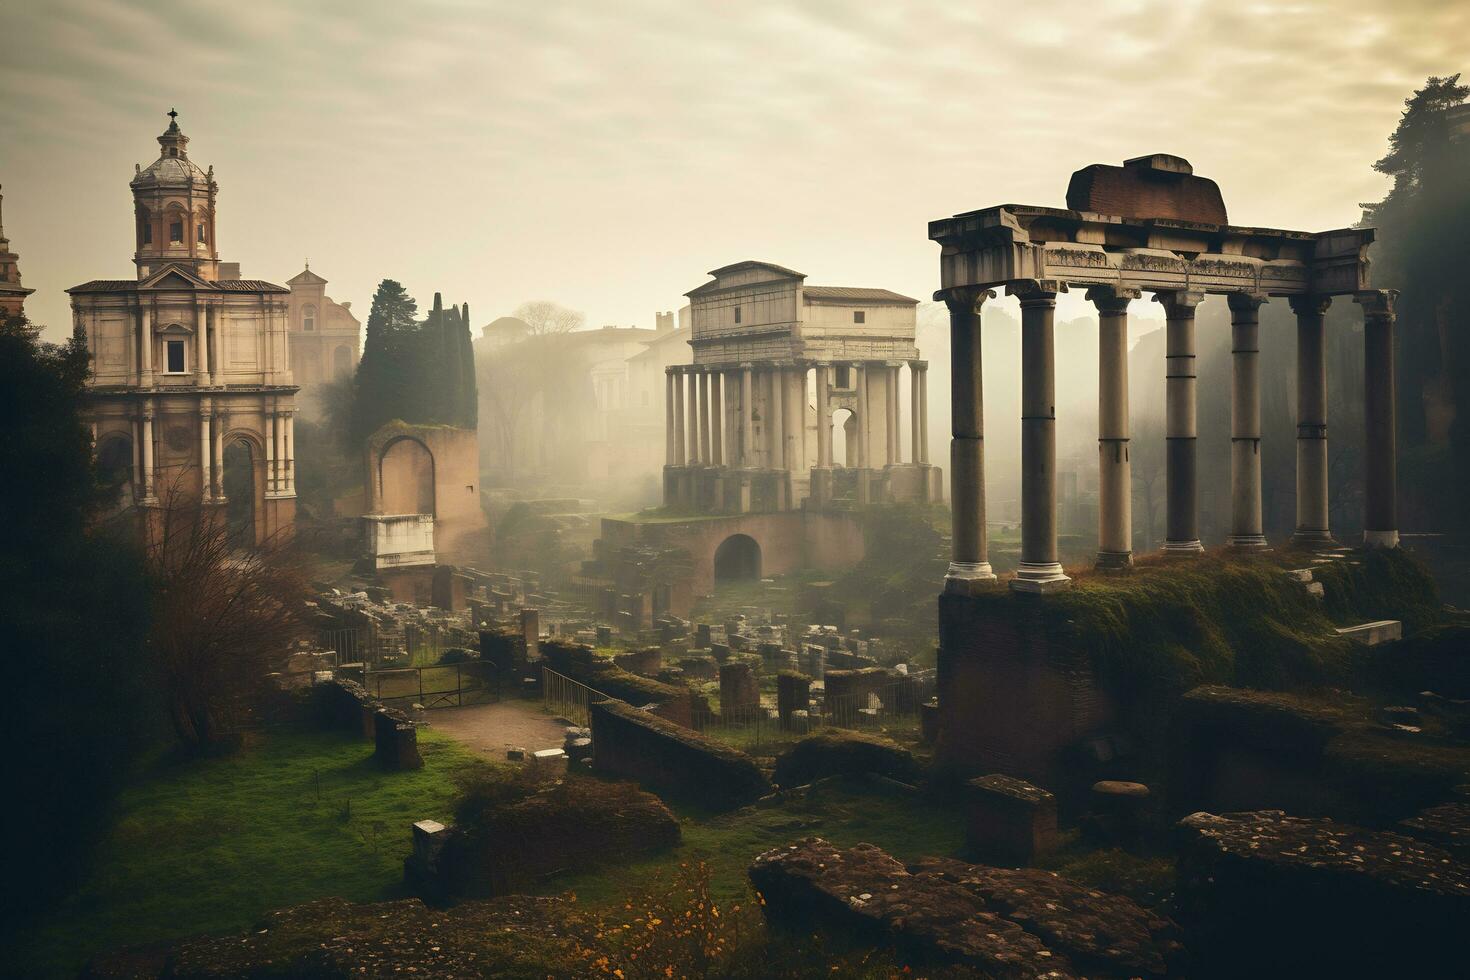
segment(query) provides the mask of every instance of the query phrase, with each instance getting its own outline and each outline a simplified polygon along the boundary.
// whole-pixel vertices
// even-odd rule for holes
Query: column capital
[[[1109,315],[1125,315],[1130,302],[1141,298],[1142,290],[1138,288],[1107,285],[1096,285],[1088,288],[1085,293],[1085,298],[1096,306],[1100,314]]]
[[[1067,284],[1061,280],[1041,279],[1023,279],[1007,282],[1005,286],[1006,296],[1018,296],[1023,306],[1054,306],[1056,294],[1069,291]]]
[[[1288,297],[1290,308],[1297,316],[1323,316],[1332,302],[1332,296],[1313,294],[1296,294]]]
[[[1193,317],[1197,306],[1204,301],[1206,293],[1201,290],[1171,290],[1154,292],[1153,301],[1164,305],[1167,319],[1187,319]]]
[[[1360,291],[1354,294],[1353,301],[1362,306],[1365,319],[1392,320],[1396,317],[1396,302],[1400,291],[1392,289],[1375,289]]]
[[[1262,304],[1269,301],[1266,294],[1253,292],[1234,292],[1227,295],[1227,303],[1232,314],[1256,314]]]
[[[910,359],[907,363],[911,370],[916,371],[923,371],[928,369],[928,361],[924,359]]]
[[[952,314],[970,313],[979,315],[985,302],[996,297],[995,290],[983,287],[969,286],[938,290],[932,295],[935,301],[944,302]]]

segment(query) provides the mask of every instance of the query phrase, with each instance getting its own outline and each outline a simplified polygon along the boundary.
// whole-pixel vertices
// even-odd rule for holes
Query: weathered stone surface
[[[967,842],[972,851],[985,859],[1005,863],[1028,864],[1037,856],[1054,850],[1057,831],[1057,806],[1055,797],[1050,792],[1019,779],[999,774],[993,774],[969,780],[965,787],[967,818]]]
[[[1050,872],[1028,870],[1008,871],[943,859],[927,859],[907,867],[870,844],[842,850],[819,838],[811,838],[759,855],[748,874],[764,899],[766,916],[773,927],[795,929],[818,927],[847,931],[862,940],[894,946],[903,958],[926,963],[958,963],[997,979],[1084,976],[1100,978],[1163,975],[1181,952],[1173,924],[1149,913],[1127,899],[1090,890]]]
[[[779,786],[789,788],[827,776],[836,775],[855,776],[873,772],[906,783],[916,782],[921,776],[920,768],[910,752],[890,739],[877,735],[830,728],[802,739],[776,760],[774,779]]]
[[[628,778],[714,809],[731,809],[752,802],[770,792],[770,784],[750,757],[727,745],[620,702],[608,701],[591,705],[593,765],[596,772]]]
[[[1463,861],[1470,860],[1470,802],[1453,802],[1425,809],[1415,816],[1399,822],[1400,830],[1409,836],[1449,851]]]
[[[374,757],[380,767],[390,771],[422,769],[423,761],[417,749],[416,729],[412,721],[401,711],[383,708],[378,710],[375,721],[375,746]]]
[[[978,897],[990,908],[1040,938],[1051,949],[1066,956],[1075,968],[1092,976],[1162,976],[1182,957],[1181,932],[1173,922],[1140,906],[1128,898],[1091,889],[1053,872],[1037,869],[1005,869],[971,865],[949,859],[927,858],[908,867],[915,876],[934,876],[959,884]]]
[[[590,932],[576,908],[560,899],[510,896],[489,901],[465,903],[450,910],[434,910],[414,899],[356,906],[335,897],[268,913],[253,929],[237,934],[196,938],[139,949],[122,950],[94,958],[83,975],[96,978],[171,978],[175,980],[236,977],[384,978],[410,976],[451,978],[565,975],[566,967],[577,965],[575,937]]]
[[[1447,975],[1463,966],[1465,922],[1470,921],[1470,869],[1443,850],[1395,833],[1373,831],[1324,819],[1301,818],[1270,810],[1220,815],[1199,812],[1182,820],[1177,892],[1179,913],[1196,961],[1214,976],[1270,975],[1365,976]]]

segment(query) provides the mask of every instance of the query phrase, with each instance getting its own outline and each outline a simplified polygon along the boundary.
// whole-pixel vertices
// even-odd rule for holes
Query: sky
[[[0,52],[0,161],[5,230],[20,258],[30,314],[57,338],[70,322],[64,288],[92,279],[132,277],[132,165],[155,160],[168,109],[176,107],[194,161],[214,166],[220,186],[218,249],[248,277],[285,282],[306,262],[364,317],[378,280],[396,278],[427,308],[435,291],[470,305],[476,328],[532,299],[548,298],[585,312],[589,324],[652,325],[654,311],[676,309],[712,268],[753,257],[801,270],[813,284],[879,286],[927,299],[938,284],[938,248],[926,238],[928,220],[1007,202],[1061,206],[1071,171],[1156,151],[1178,154],[1221,186],[1232,223],[1319,231],[1351,224],[1388,186],[1373,170],[1409,94],[1428,77],[1470,69],[1470,2],[1113,0],[1072,3],[630,0],[608,2],[363,2],[4,0]],[[1080,296],[1064,297],[1059,316],[1086,312]]]

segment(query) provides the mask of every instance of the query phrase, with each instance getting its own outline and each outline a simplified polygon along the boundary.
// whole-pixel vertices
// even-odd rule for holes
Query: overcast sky
[[[1180,154],[1220,184],[1233,223],[1319,230],[1350,224],[1387,186],[1371,169],[1410,92],[1428,76],[1470,69],[1470,2],[1408,0],[1005,2],[872,3],[652,0],[425,3],[6,0],[0,42],[0,167],[6,231],[20,259],[34,320],[64,328],[70,284],[133,275],[129,178],[155,158],[169,107],[177,107],[195,162],[214,165],[221,190],[218,235],[221,258],[241,262],[246,276],[284,282],[306,259],[364,319],[377,280],[399,278],[426,308],[435,290],[469,304],[477,327],[528,299],[551,298],[586,312],[589,323],[651,324],[654,310],[675,308],[710,268],[751,257],[803,270],[813,283],[883,286],[926,299],[937,283],[937,247],[925,240],[927,220],[1008,201],[1060,206],[1073,169],[1155,151]]]

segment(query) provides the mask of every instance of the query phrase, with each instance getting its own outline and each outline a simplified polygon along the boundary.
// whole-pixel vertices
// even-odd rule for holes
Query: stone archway
[[[238,547],[253,547],[260,539],[261,535],[258,529],[257,490],[257,450],[250,440],[238,437],[229,439],[223,451],[221,486],[226,498],[225,515],[232,543]]]
[[[734,534],[725,539],[717,548],[714,555],[714,579],[717,584],[729,582],[757,580],[761,577],[761,549],[755,539],[745,534]]]
[[[420,514],[436,516],[435,495],[435,465],[433,455],[424,443],[411,436],[400,436],[387,443],[379,454],[378,473],[380,490],[378,512],[389,515]]]

